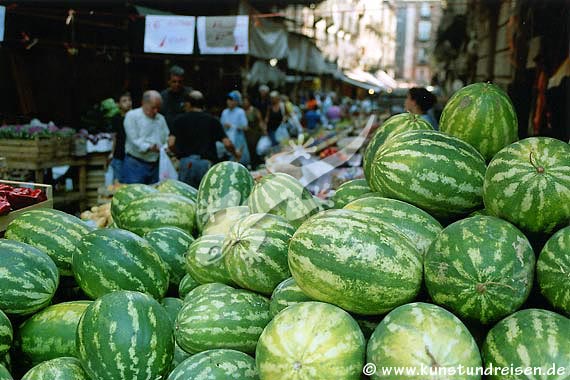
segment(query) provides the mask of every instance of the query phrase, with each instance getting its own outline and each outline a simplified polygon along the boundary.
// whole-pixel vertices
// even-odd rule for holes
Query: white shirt
[[[124,125],[126,136],[125,150],[127,154],[148,162],[156,162],[159,158],[159,152],[149,152],[148,149],[153,145],[163,146],[167,143],[170,132],[164,117],[160,114],[157,114],[154,119],[146,116],[141,107],[128,112],[125,116]]]

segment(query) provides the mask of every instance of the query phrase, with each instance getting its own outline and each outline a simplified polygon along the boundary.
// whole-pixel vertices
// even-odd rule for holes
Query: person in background
[[[124,120],[126,113],[132,109],[132,100],[130,92],[126,92],[121,94],[117,103],[120,113],[115,115],[111,120],[112,130],[114,134],[112,151],[109,156],[111,163],[111,167],[113,171],[113,180],[122,183],[122,178],[121,178],[123,162],[125,157],[125,144],[126,136],[124,126]]]
[[[248,128],[245,132],[248,147],[251,157],[251,164],[253,168],[262,163],[262,159],[257,154],[256,150],[257,144],[261,136],[266,135],[267,133],[266,127],[262,116],[260,110],[253,106],[249,97],[246,95],[243,99],[243,106],[248,122]]]
[[[205,111],[205,100],[203,94],[197,90],[185,95],[185,112],[176,118],[171,130],[172,134],[169,144],[170,148],[180,160],[179,180],[198,188],[202,178],[211,166],[218,161],[216,142],[221,142],[230,153],[239,159],[240,155],[226,134],[219,120]]]
[[[318,127],[318,125],[322,123],[322,117],[317,104],[315,104],[310,106],[305,113],[304,118],[305,123],[305,127],[309,130],[312,130]]]
[[[254,102],[253,105],[263,114],[261,115],[265,115],[270,104],[270,96],[269,98],[270,88],[266,85],[264,84],[259,86],[258,90],[259,94],[257,98]]]
[[[276,132],[280,125],[284,122],[286,115],[285,108],[281,100],[280,94],[276,91],[272,91],[270,94],[270,104],[267,110],[265,117],[265,123],[267,127],[267,133],[271,141],[273,146],[275,146],[279,144],[276,138]]]
[[[334,98],[332,105],[328,107],[327,111],[326,112],[326,116],[329,122],[334,125],[340,121],[342,117],[342,110],[340,106],[338,101]]]
[[[147,91],[143,94],[142,101],[142,106],[126,113],[124,123],[124,128],[126,136],[125,151],[125,158],[123,164],[121,177],[124,183],[130,184],[135,183],[152,184],[158,182],[159,176],[159,162],[160,150],[163,145],[167,144],[170,132],[164,117],[159,112],[161,108],[162,100],[161,95],[156,91]]]
[[[410,89],[407,96],[405,103],[405,109],[410,112],[416,114],[421,115],[422,118],[430,123],[435,130],[439,129],[438,123],[432,113],[430,112],[437,101],[436,96],[424,88],[415,87]]]
[[[241,153],[241,158],[237,158],[234,154],[233,159],[247,166],[250,162],[250,156],[245,135],[245,132],[248,127],[248,121],[245,111],[240,107],[241,103],[241,94],[237,91],[232,91],[227,96],[226,102],[227,108],[222,112],[220,120],[228,137],[232,142],[236,150]]]
[[[166,119],[167,124],[170,126],[176,117],[184,112],[184,95],[188,93],[193,89],[184,86],[184,78],[185,72],[183,68],[175,65],[171,67],[169,74],[168,88],[162,91],[161,94],[163,102],[162,107],[162,112]]]

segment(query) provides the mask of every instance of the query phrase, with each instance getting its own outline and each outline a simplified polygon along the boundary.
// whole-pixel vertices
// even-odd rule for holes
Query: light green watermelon
[[[18,349],[24,355],[25,359],[33,365],[46,361],[60,357],[77,357],[75,341],[77,326],[81,317],[87,308],[92,303],[89,301],[72,301],[49,306],[31,317],[22,324],[18,330]]]
[[[155,188],[148,185],[142,184],[129,184],[121,187],[117,190],[113,196],[111,203],[111,214],[114,222],[119,226],[120,224],[119,218],[122,213],[126,207],[130,202],[143,196],[149,194],[155,193],[159,192]]]
[[[202,284],[218,282],[230,285],[236,285],[231,278],[222,255],[222,250],[224,239],[224,235],[204,235],[197,239],[190,245],[189,250],[186,256],[186,270],[196,281]]]
[[[73,254],[77,253],[77,247],[79,242],[83,236],[93,230],[80,219],[60,211],[49,209],[38,209],[25,212],[19,216],[8,225],[5,235],[5,238],[17,241],[31,245],[49,255],[56,264],[62,276],[72,276],[71,263]]]
[[[231,292],[235,289],[228,285],[220,283],[206,283],[208,284],[203,284],[195,288],[188,293],[185,297],[183,301],[184,304],[188,303],[192,303],[195,298],[203,297],[212,294],[216,294],[226,292]]]
[[[193,289],[200,285],[200,283],[193,279],[193,278],[190,274],[186,274],[182,279],[179,285],[179,292],[178,294],[181,299],[185,298],[186,295]]]
[[[40,363],[28,371],[21,380],[91,380],[81,365],[81,363],[76,357],[62,357]]]
[[[479,208],[482,204],[483,184],[486,167],[484,159],[473,147],[459,139],[436,131],[410,131],[392,137],[378,150],[373,162],[369,182],[371,188],[390,198],[398,199],[414,205],[426,211],[436,218],[449,219],[467,214]]]
[[[433,130],[431,124],[416,114],[407,112],[405,113],[397,114],[387,119],[378,129],[371,138],[363,154],[363,167],[366,178],[370,180],[372,162],[373,162],[376,153],[385,142],[392,136],[405,132],[413,130]]]
[[[59,283],[58,269],[53,260],[46,254],[30,245],[7,239],[0,239],[0,309],[8,314],[25,315],[34,313],[48,305],[54,295]]]
[[[366,214],[355,211],[343,210],[327,210],[316,215],[305,222],[295,233],[289,245],[289,264],[291,272],[298,286],[309,296],[317,300],[334,304],[354,313],[365,315],[379,315],[414,299],[419,292],[422,281],[422,262],[421,255],[410,241],[394,227]]]
[[[236,220],[241,219],[241,218],[250,214],[249,207],[247,206],[234,206],[219,211],[212,215],[204,227],[201,235],[226,235]]]
[[[231,379],[242,380],[259,380],[255,364],[255,360],[248,355],[239,351],[224,349],[216,349],[207,351],[194,355],[182,363],[169,375],[168,380],[185,380],[192,379],[225,380]]]
[[[222,284],[210,284],[209,291],[200,291],[200,287],[195,289],[186,298],[184,304],[177,317],[175,331],[176,341],[181,348],[190,353],[197,353],[213,349],[232,349],[248,353],[253,353],[260,335],[267,324],[271,319],[269,312],[269,300],[262,296],[245,290],[238,290],[222,285],[225,288],[214,292],[212,285],[220,285]]]
[[[0,364],[0,380],[13,380],[13,378],[7,368]]]
[[[183,230],[189,234],[193,233],[195,226],[195,218],[196,204],[191,200],[179,195],[163,193],[152,194],[144,195],[130,202],[121,213],[117,224],[120,228],[128,230],[141,236],[157,228],[164,227],[177,227]]]
[[[160,227],[145,234],[144,237],[154,249],[154,251],[158,254],[165,264],[169,272],[170,283],[177,287],[186,273],[185,266],[185,256],[191,243],[195,240],[188,232],[176,227]]]
[[[532,288],[534,273],[535,258],[533,250],[525,235],[510,223],[494,217],[486,216],[474,216],[454,223],[445,228],[438,236],[427,252],[425,258],[425,280],[429,294],[436,303],[448,308],[460,317],[478,320],[484,324],[494,322],[515,312],[527,299]]]
[[[488,161],[502,148],[518,140],[518,126],[517,115],[508,95],[498,86],[489,83],[474,83],[459,90],[449,99],[442,112],[439,126],[441,131],[466,141],[478,150],[484,157]]]
[[[441,224],[434,218],[426,212],[408,203],[375,195],[371,195],[354,200],[347,204],[344,209],[368,214],[381,220],[387,223],[392,224],[410,240],[423,255],[436,237],[442,230]]]
[[[279,284],[273,291],[270,301],[270,312],[272,317],[275,317],[279,312],[288,307],[298,303],[311,301],[313,300],[301,290],[296,283],[294,278],[290,277]]]
[[[356,321],[347,313],[341,309],[332,305],[319,302],[304,302],[292,306],[282,311],[268,324],[260,338],[256,351],[256,362],[261,380],[293,379],[300,380],[332,379],[339,380],[359,380],[364,363],[365,349],[365,342],[364,337]]]
[[[212,215],[221,210],[234,206],[240,206],[245,204],[254,185],[254,180],[247,168],[237,162],[225,161],[217,164],[210,168],[201,181],[198,189],[196,219],[198,230],[202,231],[204,227]]]
[[[432,368],[442,368],[458,370],[460,365],[466,368],[479,368],[482,364],[478,347],[473,337],[463,323],[451,313],[438,306],[425,303],[411,303],[399,307],[390,312],[377,327],[369,340],[367,350],[367,362],[376,365],[376,372],[371,374],[371,380],[390,380],[395,379],[408,380],[420,378],[471,380],[480,380],[481,376],[466,374],[462,376],[457,373],[453,376],[428,376],[430,373],[420,377],[403,374],[387,373],[388,369],[405,368],[416,371],[419,376],[423,367],[425,372]]]
[[[489,165],[485,176],[484,191],[484,197],[485,207],[490,214],[509,221],[525,231],[536,233],[551,233],[559,228],[570,224],[570,166],[570,145],[559,140],[543,137],[531,137],[510,145],[497,153]]]
[[[2,310],[0,310],[0,357],[6,354],[10,349],[12,345],[13,339],[13,328],[10,320]]]
[[[84,292],[90,297],[94,299],[98,298],[105,294],[118,290],[129,290],[138,291],[149,294],[155,298],[160,299],[165,296],[169,283],[169,275],[166,265],[146,240],[128,231],[117,229],[101,229],[84,236],[79,247],[79,254],[73,256],[73,268],[77,282]]]
[[[372,193],[372,191],[368,185],[367,181],[364,179],[354,179],[344,183],[337,189],[335,193],[331,199],[334,204],[334,208],[340,209],[350,202],[354,200],[365,196]]]
[[[118,291],[104,295],[90,305],[80,320],[77,330],[77,346],[80,360],[83,367],[92,379],[137,380],[159,379],[165,377],[172,363],[174,348],[174,341],[172,325],[168,314],[158,302],[149,296],[138,292],[126,291]]]
[[[570,273],[570,227],[566,227],[555,233],[548,241],[540,253],[537,263],[537,279],[542,293],[556,309],[562,310],[565,314],[570,315],[570,289],[566,280],[566,276]]]
[[[514,379],[521,380],[548,379],[567,379],[570,368],[570,320],[553,312],[537,309],[527,309],[515,313],[501,321],[490,330],[483,345],[482,352],[483,361],[487,369],[499,367],[525,371],[529,368],[533,369],[530,374],[518,373],[503,375],[499,372],[486,377],[490,380]],[[552,368],[566,371],[561,375],[545,375]],[[545,376],[534,376],[532,371],[540,369]]]
[[[177,194],[190,199],[195,202],[196,202],[198,190],[192,186],[183,182],[176,180],[171,179],[167,179],[159,184],[157,187],[157,190],[162,193],[168,193]]]
[[[266,295],[270,295],[279,283],[290,276],[287,258],[289,241],[296,229],[283,218],[275,215],[267,214],[253,214],[240,219],[236,222],[224,240],[222,248],[222,255],[227,269],[232,280],[241,287]]]
[[[301,223],[312,215],[319,211],[319,206],[309,191],[303,187],[300,182],[290,175],[282,173],[275,173],[263,177],[255,186],[248,201],[249,207],[252,213],[267,213],[280,216],[284,218],[291,223],[294,227],[298,227]]]

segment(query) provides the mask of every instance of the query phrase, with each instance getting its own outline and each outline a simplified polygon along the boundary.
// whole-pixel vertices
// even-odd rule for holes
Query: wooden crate
[[[35,189],[43,189],[47,196],[47,200],[43,202],[14,211],[4,216],[0,216],[0,235],[2,235],[6,229],[9,223],[16,219],[20,215],[25,212],[32,210],[44,208],[53,208],[53,203],[54,203],[52,187],[51,185],[47,185],[34,183],[13,181],[1,180],[0,181],[1,184],[6,184],[15,187],[27,187]]]
[[[72,154],[73,143],[73,139],[70,135],[69,137],[54,137],[54,143],[56,147],[55,152],[55,158],[71,158]]]
[[[52,138],[47,138],[43,139],[37,138],[32,140],[26,139],[0,139],[0,156],[5,157],[8,162],[8,166],[10,166],[10,161],[17,161],[40,162],[53,159],[56,154],[56,140]]]

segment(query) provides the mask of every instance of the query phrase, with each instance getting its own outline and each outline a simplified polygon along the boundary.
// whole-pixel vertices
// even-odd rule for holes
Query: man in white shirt
[[[126,153],[123,165],[122,178],[125,184],[135,183],[152,184],[158,182],[159,175],[158,171],[159,165],[160,148],[166,144],[170,133],[164,117],[159,113],[162,103],[161,95],[156,91],[146,91],[143,95],[141,107],[130,111],[125,116],[124,125],[126,136],[125,149]]]

